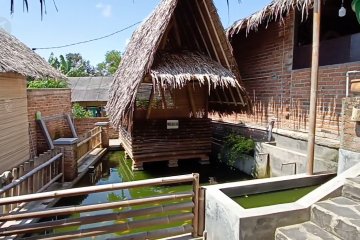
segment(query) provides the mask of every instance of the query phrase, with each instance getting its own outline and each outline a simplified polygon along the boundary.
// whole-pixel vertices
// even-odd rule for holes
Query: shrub
[[[92,113],[88,111],[79,104],[77,103],[75,103],[72,108],[72,112],[75,118],[89,118],[93,117]]]
[[[68,88],[69,86],[68,82],[64,80],[48,79],[43,79],[41,80],[36,80],[28,81],[28,88],[36,89],[45,88]]]
[[[219,160],[224,163],[225,163],[232,168],[237,160],[241,159],[241,155],[245,154],[248,155],[253,154],[255,146],[255,142],[251,139],[240,136],[232,133],[225,138],[225,142],[222,148],[220,153]]]

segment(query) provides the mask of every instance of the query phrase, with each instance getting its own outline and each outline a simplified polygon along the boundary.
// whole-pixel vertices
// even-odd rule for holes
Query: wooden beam
[[[162,88],[160,89],[161,93],[163,108],[166,109],[167,109],[167,105],[165,96],[164,89]]]
[[[230,86],[229,89],[229,91],[235,105],[236,106],[237,106],[237,102],[235,98],[232,90]]]
[[[211,54],[205,39],[204,40],[204,36],[201,33],[202,31],[196,18],[194,12],[194,10],[191,5],[190,1],[186,1],[186,4],[187,2],[189,8],[192,10],[193,14],[190,15],[193,16],[194,21],[200,36],[203,42],[209,57],[211,57]]]
[[[204,16],[202,12],[199,4],[198,1],[195,1],[196,4],[201,17],[203,23],[207,34],[208,36],[213,49],[216,56],[217,61],[221,64],[221,62],[219,56],[217,52],[217,50],[213,41],[212,36],[208,27]]]
[[[192,91],[190,83],[187,84],[187,89],[189,100],[193,114],[194,119],[196,116],[196,108],[194,99],[192,93]]]
[[[178,47],[180,48],[182,45],[181,37],[179,32],[179,28],[177,22],[176,17],[173,18],[174,24],[174,25],[173,29],[175,33],[175,37]]]
[[[146,119],[149,119],[151,114],[152,103],[154,98],[154,86],[152,86],[151,95],[150,93],[149,103],[146,116]]]
[[[246,105],[244,101],[241,93],[239,89],[239,87],[236,87],[237,92],[240,98],[241,102],[243,106],[247,106]]]
[[[224,57],[226,63],[229,69],[230,70],[231,70],[231,66],[227,58],[227,56],[224,49],[223,48],[222,43],[217,32],[217,30],[214,23],[210,13],[209,9],[207,5],[206,0],[203,0],[203,3],[204,5],[208,16],[212,27],[215,34],[215,36],[220,46],[221,51]]]
[[[159,47],[160,50],[163,50],[166,46],[167,41],[169,32],[170,32],[174,24],[174,22],[172,19],[168,26],[164,34]]]

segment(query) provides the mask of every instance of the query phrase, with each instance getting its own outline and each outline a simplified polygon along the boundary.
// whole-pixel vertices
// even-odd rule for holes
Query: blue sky
[[[29,12],[23,12],[22,0],[15,0],[15,13],[10,16],[10,0],[2,0],[0,11],[0,23],[7,19],[10,23],[10,32],[31,48],[35,48],[57,46],[91,39],[103,36],[122,29],[139,21],[141,21],[149,15],[161,0],[56,0],[58,11],[57,13],[51,0],[47,0],[47,14],[41,19],[39,1],[29,0]],[[93,66],[104,60],[105,52],[115,49],[123,52],[128,41],[136,27],[132,28],[106,39],[76,46],[67,48],[48,50],[37,50],[36,52],[47,59],[52,51],[56,55],[71,53],[81,53],[84,58],[90,61]],[[235,21],[251,14],[268,4],[272,0],[241,0],[240,4],[235,0],[229,0],[230,4],[230,14],[226,5],[226,0],[214,0],[223,24],[225,28],[229,26]]]

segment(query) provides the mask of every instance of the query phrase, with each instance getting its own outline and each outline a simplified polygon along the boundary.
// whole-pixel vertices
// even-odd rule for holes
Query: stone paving
[[[323,239],[328,240],[335,240],[339,239],[348,240],[360,240],[360,177],[351,179],[347,179],[343,189],[342,196],[317,203],[312,206],[310,214],[310,221],[300,224],[280,228],[276,229],[275,240],[319,240]]]

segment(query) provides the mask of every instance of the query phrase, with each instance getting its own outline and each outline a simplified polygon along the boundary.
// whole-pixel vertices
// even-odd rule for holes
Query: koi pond
[[[166,162],[152,163],[148,165],[144,165],[144,171],[137,171],[133,172],[131,169],[131,160],[125,158],[124,152],[120,151],[108,152],[93,170],[83,177],[79,183],[74,187],[79,187],[117,183],[171,176],[194,173],[200,173],[200,183],[203,185],[247,180],[251,179],[251,177],[237,170],[233,170],[224,165],[213,163],[209,165],[202,165],[195,161],[187,160],[179,161],[179,167],[175,168],[168,168]],[[111,192],[104,192],[91,194],[77,197],[65,198],[58,202],[56,207],[63,206],[78,206],[111,202],[141,198],[152,196],[155,194],[168,194],[184,192],[191,190],[192,185],[178,185],[169,186],[165,185],[161,186],[136,188],[132,189],[118,190]],[[108,222],[99,222],[95,224],[89,224],[79,227],[71,227],[54,229],[52,233],[58,233],[84,229],[94,227],[105,226],[109,224]],[[125,231],[112,234],[103,235],[94,239],[104,239],[131,233],[136,233],[133,231]],[[118,212],[125,210],[135,209],[136,207],[130,208],[98,211],[97,214],[101,213]],[[89,216],[94,213],[88,213],[74,214],[65,218],[76,218],[85,216]],[[164,226],[170,227],[181,226],[188,222],[181,222]],[[138,230],[156,230],[150,226],[145,229]],[[135,218],[139,220],[146,218],[146,216]],[[123,223],[123,220],[117,220],[118,223]],[[162,216],[161,214],[156,216]]]

